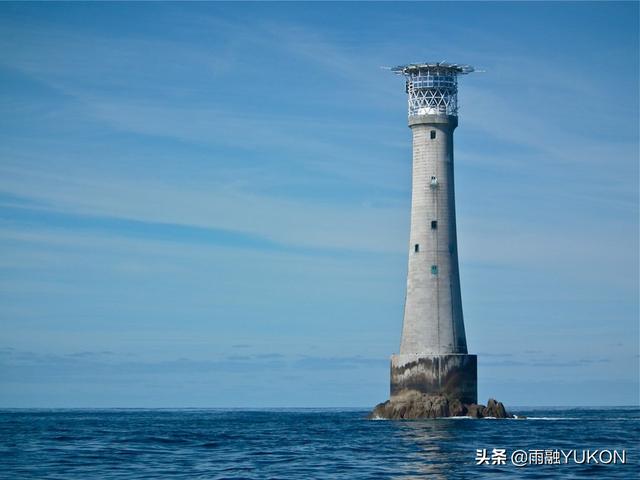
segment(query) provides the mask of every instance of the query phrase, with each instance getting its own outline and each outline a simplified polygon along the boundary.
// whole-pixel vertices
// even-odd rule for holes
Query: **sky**
[[[0,407],[371,407],[389,397],[389,357],[399,349],[406,280],[411,188],[411,144],[403,79],[380,67],[423,61],[467,63],[483,71],[459,79],[460,118],[455,137],[456,198],[462,295],[469,352],[478,355],[479,400],[495,397],[509,406],[639,404],[639,167],[639,3],[455,3],[46,3],[0,3]]]

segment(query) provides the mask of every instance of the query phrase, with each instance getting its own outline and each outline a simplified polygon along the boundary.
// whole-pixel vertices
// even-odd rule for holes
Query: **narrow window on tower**
[[[431,130],[430,133],[430,137],[431,139],[435,139],[436,137],[436,132],[435,130]]]
[[[415,244],[414,247],[414,252],[417,253],[419,252],[419,244]]]
[[[436,230],[437,228],[437,220],[432,220],[431,223],[431,228],[432,230]]]
[[[432,265],[431,268],[431,274],[436,275],[437,275],[438,271],[438,269],[437,265]]]

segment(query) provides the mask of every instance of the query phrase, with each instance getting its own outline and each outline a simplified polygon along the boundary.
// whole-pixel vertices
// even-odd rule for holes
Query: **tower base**
[[[477,356],[466,354],[448,354],[440,355],[418,354],[400,354],[391,356],[391,401],[411,391],[428,394],[441,395],[457,399],[463,403],[472,404],[477,403]]]

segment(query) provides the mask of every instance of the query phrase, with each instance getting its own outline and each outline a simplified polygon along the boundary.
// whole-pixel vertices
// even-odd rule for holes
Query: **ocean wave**
[[[524,418],[519,418],[517,419],[536,420],[543,420],[547,421],[562,420],[585,420],[575,417],[530,417],[528,416]]]
[[[379,421],[383,421],[388,419],[381,417],[377,415],[373,416],[375,417],[370,418],[370,420]]]

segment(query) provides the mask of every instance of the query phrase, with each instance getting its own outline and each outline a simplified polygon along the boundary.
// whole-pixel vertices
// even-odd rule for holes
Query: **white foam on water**
[[[532,420],[543,420],[547,421],[562,420],[585,420],[580,418],[572,417],[527,417],[521,419]]]
[[[380,415],[376,415],[369,420],[379,421],[383,421],[388,419],[378,416]]]

